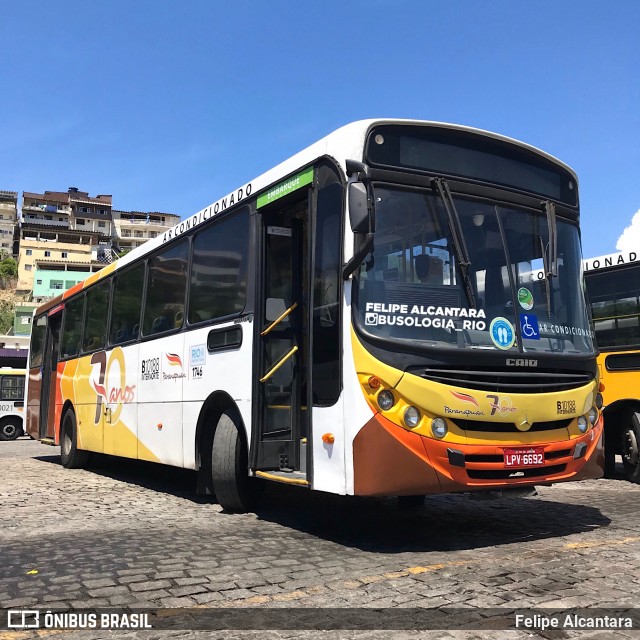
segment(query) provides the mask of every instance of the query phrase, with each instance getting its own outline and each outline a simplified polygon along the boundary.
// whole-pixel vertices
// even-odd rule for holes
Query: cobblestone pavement
[[[152,608],[215,607],[285,607],[468,608],[469,627],[482,616],[472,609],[503,608],[507,612],[521,608],[638,607],[640,578],[640,487],[621,480],[601,480],[539,488],[537,497],[504,497],[490,500],[461,495],[428,497],[424,507],[402,510],[394,499],[368,499],[322,495],[284,486],[268,486],[258,513],[231,515],[212,502],[194,496],[194,473],[146,463],[102,457],[88,470],[64,470],[59,463],[59,450],[24,438],[11,442],[0,442],[0,606],[5,608],[134,607]],[[66,638],[173,638],[212,637],[213,632],[174,631],[98,631],[0,632],[0,640],[62,635]],[[359,632],[225,631],[224,638],[305,637],[357,638],[418,637],[418,632]],[[496,638],[492,620],[484,620],[476,631],[433,631],[432,637]],[[633,632],[594,632],[579,637],[631,637]],[[578,632],[548,632],[544,637],[569,638]],[[532,637],[532,632],[500,632],[510,638]]]

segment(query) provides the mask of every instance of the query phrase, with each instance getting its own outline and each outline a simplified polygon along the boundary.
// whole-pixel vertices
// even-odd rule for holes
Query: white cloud
[[[623,252],[634,250],[637,250],[640,246],[640,209],[632,216],[631,224],[624,229],[617,241],[616,246],[616,250]]]

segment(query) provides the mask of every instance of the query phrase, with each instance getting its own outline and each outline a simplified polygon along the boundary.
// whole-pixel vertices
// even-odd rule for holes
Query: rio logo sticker
[[[189,361],[191,376],[192,379],[199,379],[203,378],[203,366],[206,365],[206,361],[207,349],[205,344],[200,344],[190,346],[190,356]]]
[[[515,339],[515,334],[513,326],[506,318],[500,317],[495,317],[490,324],[490,336],[493,343],[500,349],[506,350],[511,348],[513,346]]]
[[[96,425],[100,423],[102,415],[102,407],[104,402],[118,406],[112,411],[110,423],[117,423],[121,413],[123,404],[132,402],[135,396],[136,385],[126,385],[126,367],[122,349],[118,347],[111,352],[108,360],[104,351],[100,351],[93,354],[90,361],[92,365],[98,365],[97,380],[91,379],[91,384],[96,393],[96,410],[94,422]],[[117,384],[108,389],[104,379],[109,380],[113,365],[118,365],[120,376]]]

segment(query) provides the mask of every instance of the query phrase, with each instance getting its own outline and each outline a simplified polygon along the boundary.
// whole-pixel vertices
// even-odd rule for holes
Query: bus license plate
[[[519,468],[544,466],[544,447],[528,447],[522,448],[504,449],[504,462],[505,468]]]

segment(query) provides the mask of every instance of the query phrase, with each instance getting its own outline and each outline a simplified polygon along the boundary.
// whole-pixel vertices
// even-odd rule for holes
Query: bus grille
[[[569,390],[581,387],[594,380],[593,374],[586,372],[564,372],[539,370],[533,371],[477,370],[454,369],[433,367],[422,371],[421,377],[438,383],[476,390],[504,393],[544,393]]]
[[[461,429],[473,432],[484,432],[517,433],[519,431],[514,423],[502,423],[487,421],[476,421],[464,419],[452,419],[451,421]],[[528,432],[537,432],[554,430],[567,428],[572,419],[564,419],[545,422],[534,422],[528,430]]]

